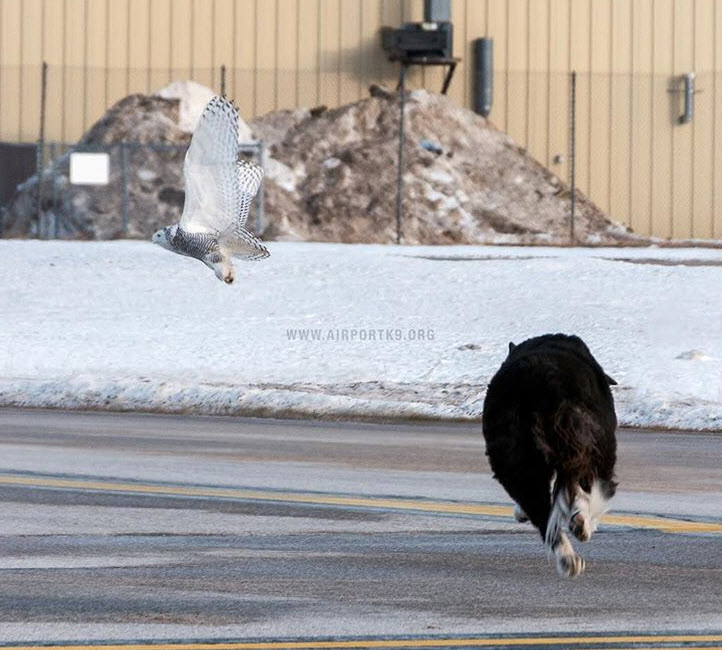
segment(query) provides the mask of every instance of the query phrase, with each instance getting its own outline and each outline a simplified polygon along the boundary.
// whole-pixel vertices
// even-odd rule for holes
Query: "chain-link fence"
[[[719,109],[722,104],[722,74],[710,72],[670,74],[636,73],[576,73],[573,113],[572,108],[572,74],[523,72],[495,75],[495,105],[491,120],[552,172],[570,184],[573,174],[578,192],[592,201],[608,217],[641,235],[650,235],[664,239],[722,239],[722,138],[719,134]]]
[[[11,202],[10,209],[12,220],[7,217],[0,223],[0,234],[12,235],[22,233],[41,238],[72,238],[93,239],[146,238],[158,228],[178,222],[185,200],[183,166],[187,145],[172,145],[161,143],[118,142],[106,145],[72,144],[50,141],[40,147],[41,171],[22,187]],[[108,179],[102,184],[94,185],[73,181],[70,170],[72,155],[84,153],[100,153],[108,156]],[[265,167],[265,148],[263,142],[254,141],[239,144],[239,156],[251,159]],[[264,193],[262,185],[249,217],[249,227],[257,232],[264,230]]]
[[[670,238],[722,238],[722,136],[718,136],[722,75],[705,71],[694,76],[640,72],[615,74],[579,72],[573,110],[571,73],[537,70],[522,60],[517,72],[509,61],[505,70],[496,70],[490,124],[512,137],[517,155],[501,155],[451,110],[442,116],[434,105],[419,102],[412,89],[423,87],[439,92],[443,70],[411,68],[408,78],[407,127],[404,143],[403,241],[464,242],[483,240],[489,230],[498,233],[497,241],[540,238],[551,225],[568,237],[572,215],[572,171],[579,200],[573,208],[582,221],[591,219],[595,210],[639,234]],[[334,65],[322,60],[318,68],[288,72],[276,69],[101,70],[49,68],[45,128],[48,139],[40,148],[43,172],[36,195],[34,235],[53,237],[74,229],[84,201],[92,203],[94,217],[111,236],[140,236],[134,224],[144,218],[150,227],[170,222],[182,197],[182,147],[160,144],[116,143],[105,148],[111,163],[111,184],[79,193],[66,180],[68,142],[84,133],[114,101],[128,93],[155,91],[174,78],[192,78],[234,98],[246,120],[274,110],[307,106],[322,118],[306,122],[293,144],[276,141],[295,114],[280,114],[267,122],[271,163],[281,162],[288,181],[269,183],[265,224],[283,219],[295,238],[389,241],[396,240],[399,123],[398,96],[393,94],[399,68],[389,62],[341,66],[339,56]],[[10,103],[6,92],[0,105],[0,124],[7,139],[36,141],[41,112],[37,98],[31,102],[30,88],[41,81],[41,70],[2,69],[0,79],[22,85],[19,104]],[[332,108],[367,97],[369,84],[387,87],[374,92],[388,104],[342,113],[343,129],[319,105]],[[454,105],[472,106],[474,89],[467,75],[458,72],[448,91]],[[351,226],[351,218],[371,224],[367,228]],[[262,157],[262,146],[256,145],[251,155]],[[326,132],[314,130],[325,119]]]

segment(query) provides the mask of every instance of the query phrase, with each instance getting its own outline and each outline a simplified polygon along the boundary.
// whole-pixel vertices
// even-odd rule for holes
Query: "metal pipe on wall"
[[[474,60],[473,64],[474,84],[474,94],[473,99],[474,111],[486,118],[491,112],[493,101],[493,38],[478,38],[474,42]]]

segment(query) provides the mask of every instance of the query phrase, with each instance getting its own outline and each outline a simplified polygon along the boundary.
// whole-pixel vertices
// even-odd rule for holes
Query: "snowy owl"
[[[160,229],[153,234],[152,241],[170,251],[199,259],[212,269],[219,279],[229,284],[234,281],[233,256],[245,260],[259,260],[269,256],[269,252],[260,240],[244,227],[252,201],[258,190],[263,176],[263,169],[251,161],[237,159],[238,129],[238,110],[224,97],[214,96],[205,108],[192,137],[184,162],[185,203],[179,223]]]

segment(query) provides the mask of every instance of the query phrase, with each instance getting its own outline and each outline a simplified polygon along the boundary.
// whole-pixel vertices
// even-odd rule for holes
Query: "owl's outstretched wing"
[[[194,132],[184,163],[185,203],[179,226],[188,232],[205,233],[225,233],[236,226],[242,227],[247,218],[251,203],[259,188],[263,175],[263,168],[250,161],[237,159],[238,139],[238,112],[234,105],[224,97],[215,96],[206,107]]]
[[[245,229],[242,225],[236,224],[227,231],[220,234],[218,241],[221,249],[234,257],[247,261],[256,261],[269,257],[270,253],[264,244],[252,233]]]

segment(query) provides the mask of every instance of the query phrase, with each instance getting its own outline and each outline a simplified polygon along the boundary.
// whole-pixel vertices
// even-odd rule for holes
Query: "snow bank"
[[[722,429],[722,251],[693,249],[549,249],[464,247],[406,247],[272,242],[272,258],[259,264],[240,264],[237,284],[226,287],[197,261],[175,256],[144,242],[70,242],[0,241],[0,405],[341,418],[385,417],[474,419],[480,416],[486,384],[505,357],[508,342],[547,332],[574,332],[584,338],[607,372],[620,383],[613,389],[622,425]]]

